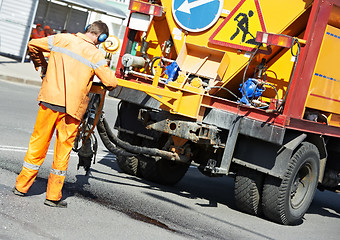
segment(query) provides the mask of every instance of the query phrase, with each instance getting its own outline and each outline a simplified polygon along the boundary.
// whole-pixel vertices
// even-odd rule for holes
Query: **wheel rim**
[[[303,205],[307,195],[308,195],[309,191],[311,185],[313,180],[312,171],[312,167],[310,163],[306,163],[301,166],[301,167],[297,173],[292,184],[290,194],[291,192],[290,199],[290,204],[293,209],[297,209],[301,207]]]

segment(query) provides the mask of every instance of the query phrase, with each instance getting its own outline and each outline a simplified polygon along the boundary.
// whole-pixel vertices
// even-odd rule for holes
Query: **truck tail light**
[[[156,16],[161,16],[162,14],[162,10],[163,10],[162,6],[156,5],[141,1],[137,0],[131,0],[129,6],[129,10],[143,13]]]
[[[273,45],[283,47],[291,48],[294,40],[294,38],[290,36],[286,35],[269,33],[263,32],[257,32],[256,38],[256,42],[268,44],[266,45]]]

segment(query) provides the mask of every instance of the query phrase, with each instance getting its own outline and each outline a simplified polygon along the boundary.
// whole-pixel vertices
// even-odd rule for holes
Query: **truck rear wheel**
[[[124,156],[116,156],[117,163],[120,169],[124,172],[130,175],[137,176],[139,176],[138,165],[138,158],[135,156],[128,157]]]
[[[158,183],[166,185],[173,185],[180,181],[183,177],[189,168],[190,164],[185,164],[163,159],[156,160],[155,158],[144,156],[140,156],[139,161],[139,167],[141,174],[145,179]]]
[[[315,145],[307,142],[303,142],[290,160],[285,174],[282,180],[274,177],[268,176],[265,179],[262,198],[262,203],[264,215],[269,219],[276,222],[287,225],[297,224],[307,211],[313,199],[318,182],[319,166],[319,152]]]
[[[120,169],[124,172],[131,175],[136,176],[140,176],[140,172],[138,167],[138,163],[139,161],[137,157],[138,156],[129,156],[131,157],[117,155],[116,157],[117,163]],[[133,144],[134,140],[133,136],[127,133],[119,131],[118,133],[118,137],[122,140]]]
[[[234,194],[236,207],[241,211],[245,212],[252,215],[257,215],[257,216],[261,214],[261,199],[263,184],[263,180],[264,178],[262,174],[251,169],[246,168],[242,167],[238,169],[235,180]]]

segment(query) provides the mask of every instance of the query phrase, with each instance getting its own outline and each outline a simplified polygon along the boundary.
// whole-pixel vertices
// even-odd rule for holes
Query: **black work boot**
[[[46,205],[52,207],[67,208],[67,202],[65,201],[60,200],[58,201],[54,201],[46,199],[44,203]]]
[[[14,187],[12,191],[15,195],[23,197],[24,195],[25,197],[25,193],[23,193],[19,191]]]

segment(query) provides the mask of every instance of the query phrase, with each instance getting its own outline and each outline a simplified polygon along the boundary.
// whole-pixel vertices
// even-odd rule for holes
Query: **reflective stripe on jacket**
[[[117,83],[114,74],[108,66],[103,54],[86,35],[79,33],[75,35],[71,34],[58,34],[43,38],[31,40],[28,45],[31,57],[34,63],[35,67],[41,66],[45,67],[47,64],[43,56],[42,52],[50,52],[49,62],[45,78],[43,79],[40,91],[38,97],[38,101],[42,101],[48,103],[66,107],[66,113],[79,120],[81,119],[86,110],[89,101],[88,94],[92,85],[93,76],[96,75],[106,87],[116,87]]]

